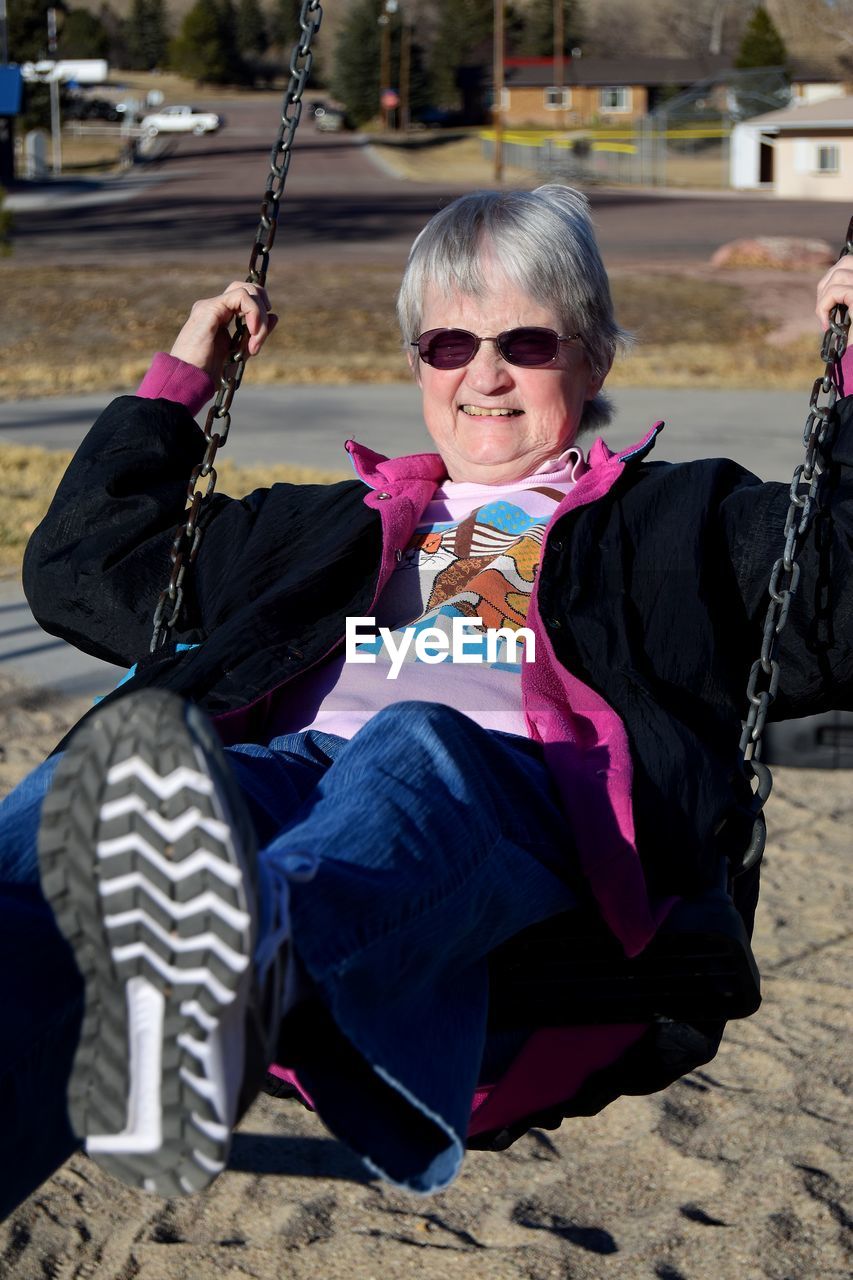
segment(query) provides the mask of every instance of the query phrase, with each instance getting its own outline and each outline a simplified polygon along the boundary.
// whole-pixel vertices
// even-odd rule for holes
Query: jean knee
[[[419,737],[432,734],[444,739],[451,734],[455,736],[472,729],[478,731],[475,722],[458,710],[442,703],[414,700],[407,700],[386,706],[374,715],[365,727],[381,733],[405,734]]]

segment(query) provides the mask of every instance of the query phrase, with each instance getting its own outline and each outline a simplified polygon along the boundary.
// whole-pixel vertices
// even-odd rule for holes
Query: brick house
[[[553,58],[509,58],[505,65],[503,105],[503,120],[506,127],[565,128],[629,125],[645,116],[665,99],[699,81],[719,76],[731,67],[728,58],[710,55],[703,58],[646,57],[614,58],[577,57],[565,59],[562,91],[555,83]]]

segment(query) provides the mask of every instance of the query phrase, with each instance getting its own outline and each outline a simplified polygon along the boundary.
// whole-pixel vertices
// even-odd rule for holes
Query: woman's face
[[[422,391],[425,422],[452,480],[494,484],[514,481],[536,472],[544,463],[560,454],[575,440],[586,401],[598,393],[606,375],[594,373],[588,354],[579,342],[561,343],[556,361],[544,367],[524,368],[505,362],[492,342],[483,342],[469,364],[454,370],[439,370],[421,361],[414,351],[413,366]],[[489,288],[483,299],[456,293],[446,295],[429,288],[424,301],[423,330],[448,327],[464,329],[481,337],[492,337],[519,326],[541,326],[563,332],[557,314],[507,282],[502,273],[491,267],[485,273]]]

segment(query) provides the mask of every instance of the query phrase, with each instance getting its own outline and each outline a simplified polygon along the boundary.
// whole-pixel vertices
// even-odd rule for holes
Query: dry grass
[[[111,285],[87,268],[57,267],[41,269],[16,267],[13,258],[0,263],[0,319],[6,339],[5,358],[0,369],[0,394],[10,399],[98,390],[128,390],[138,383],[154,351],[169,350],[193,300],[218,293],[228,281],[210,271],[171,268],[160,272],[144,266],[126,266]],[[311,301],[289,300],[278,330],[249,374],[255,382],[389,382],[406,378],[407,374],[393,317],[397,272],[383,268],[318,268],[312,269]],[[363,334],[369,326],[372,335],[367,350]]]
[[[0,576],[9,577],[19,572],[23,551],[31,534],[45,513],[72,455],[64,451],[50,451],[34,446],[0,445]],[[296,483],[327,483],[346,477],[344,472],[332,472],[303,467],[279,465],[240,467],[227,459],[217,463],[218,491],[237,496],[280,481]]]
[[[119,168],[122,155],[127,151],[128,141],[120,134],[121,126],[117,124],[99,130],[95,133],[65,129],[62,136],[62,168],[64,174],[105,173]]]
[[[21,268],[11,258],[0,263],[0,318],[6,342],[0,373],[0,394],[10,399],[90,391],[131,390],[143,375],[153,351],[169,350],[193,299],[217,293],[226,282],[213,272],[187,268],[159,272],[143,266],[126,266],[110,287],[90,269],[73,267]],[[631,357],[619,363],[612,377],[623,385],[733,387],[766,383],[770,372],[777,388],[811,385],[815,367],[814,342],[774,348],[765,341],[770,325],[750,313],[746,290],[733,284],[663,275],[614,274],[613,285],[617,311],[623,325],[636,334],[638,343]],[[294,297],[281,306],[282,320],[261,359],[254,363],[247,376],[255,383],[389,383],[409,379],[393,315],[398,272],[388,267],[312,267],[311,301]]]
[[[374,137],[371,146],[381,162],[399,176],[409,180],[429,182],[460,181],[479,183],[485,186],[494,186],[494,162],[484,156],[479,135],[475,133],[462,137],[452,134],[439,135],[429,134],[410,136],[403,141],[383,143]],[[541,181],[537,174],[529,170],[516,167],[505,167],[504,180],[506,185],[514,187],[534,187]]]
[[[495,184],[494,161],[484,156],[479,132],[460,137],[454,134],[417,134],[387,142],[378,137],[373,139],[371,144],[375,153],[386,166],[399,176],[412,181],[437,182],[452,180],[473,181],[489,187]],[[720,144],[695,153],[669,151],[666,162],[665,179],[667,186],[683,188],[707,188],[720,189],[728,187],[728,164]],[[505,185],[515,187],[533,187],[544,180],[543,175],[529,169],[506,165],[503,177]]]

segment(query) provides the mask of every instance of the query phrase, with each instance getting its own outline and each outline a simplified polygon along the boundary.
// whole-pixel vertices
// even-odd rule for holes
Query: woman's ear
[[[590,374],[585,397],[588,400],[594,399],[600,392],[612,366],[612,359],[608,360],[607,364],[603,369],[593,364],[590,357]]]
[[[412,374],[417,385],[421,386],[420,369],[420,360],[410,347],[406,354],[409,366]]]

